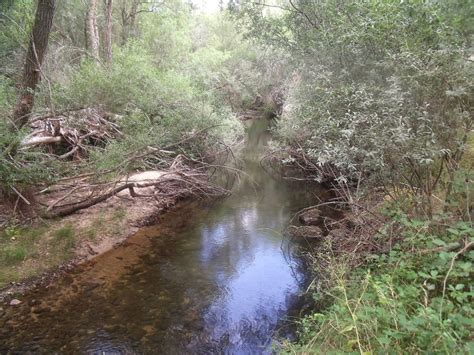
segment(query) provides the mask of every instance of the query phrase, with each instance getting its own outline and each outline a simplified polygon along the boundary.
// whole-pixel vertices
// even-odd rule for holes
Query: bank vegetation
[[[331,185],[339,196],[330,204],[346,213],[343,220],[326,222],[326,235],[318,241],[309,257],[314,261],[315,278],[310,288],[317,306],[301,323],[301,338],[297,344],[288,344],[287,351],[291,353],[335,353],[348,352],[371,353],[469,353],[472,349],[472,263],[474,259],[473,198],[473,116],[474,90],[473,4],[467,1],[313,1],[299,0],[283,4],[248,3],[240,8],[238,17],[247,37],[291,55],[285,66],[294,68],[283,84],[286,89],[283,109],[274,131],[275,145],[267,158],[273,167],[279,162],[285,173],[290,167],[301,171],[304,177]]]
[[[261,164],[275,177],[319,182],[334,190],[336,198],[308,209],[332,208],[344,213],[343,219],[322,221],[323,227],[305,229],[301,237],[312,241],[311,258],[315,277],[308,289],[314,300],[314,308],[301,320],[299,341],[283,344],[281,351],[292,353],[420,353],[424,352],[467,353],[473,351],[472,264],[474,257],[473,199],[474,5],[468,0],[450,1],[339,0],[237,1],[222,2],[220,11],[210,16],[196,11],[189,2],[177,0],[153,1],[124,0],[90,1],[21,0],[3,2],[0,23],[0,189],[1,204],[0,285],[26,276],[21,267],[28,260],[45,257],[61,239],[63,251],[74,246],[73,232],[64,226],[43,239],[36,222],[83,211],[129,190],[131,198],[161,200],[172,195],[221,195],[229,192],[211,178],[238,145],[244,133],[241,121],[264,114],[274,120],[271,145]],[[50,240],[48,246],[41,246],[41,240]]]

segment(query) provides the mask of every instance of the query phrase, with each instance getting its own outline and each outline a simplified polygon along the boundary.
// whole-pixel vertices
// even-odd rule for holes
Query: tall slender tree
[[[42,71],[42,66],[47,49],[49,37],[51,31],[55,9],[55,0],[38,0],[34,23],[31,34],[27,53],[24,66],[22,81],[20,85],[20,93],[18,101],[14,111],[13,117],[15,128],[20,128],[26,124],[33,108],[34,104],[34,92],[37,85],[41,79]]]
[[[113,0],[104,0],[105,10],[105,24],[104,45],[106,62],[109,64],[112,62],[112,6]]]
[[[139,14],[139,9],[141,2],[140,0],[132,0],[129,11],[127,9],[128,3],[126,0],[123,4],[122,13],[122,44],[125,44],[129,38],[134,36],[136,31],[136,19],[138,12]]]
[[[100,58],[99,53],[99,37],[97,21],[97,0],[89,0],[89,5],[87,13],[87,27],[88,47],[90,50],[93,57],[94,57],[98,62]]]

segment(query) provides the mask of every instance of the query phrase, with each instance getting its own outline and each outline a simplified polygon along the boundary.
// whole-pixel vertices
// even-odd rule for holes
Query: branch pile
[[[106,182],[101,182],[97,174],[87,174],[73,178],[66,178],[61,180],[54,186],[41,191],[37,199],[44,208],[39,214],[45,218],[63,217],[105,201],[114,196],[125,198],[127,189],[131,198],[154,198],[158,201],[165,198],[173,198],[177,199],[191,196],[198,197],[217,197],[229,194],[228,190],[209,181],[208,166],[197,167],[185,164],[186,156],[178,155],[172,162],[167,170],[156,170],[144,171],[126,175]]]
[[[317,181],[320,183],[331,183],[337,180],[342,175],[339,169],[331,164],[320,164],[306,154],[303,148],[299,146],[297,147],[290,147],[270,152],[262,159],[261,164],[264,169],[272,176],[287,180],[298,180]]]
[[[22,140],[21,145],[25,150],[33,146],[46,145],[50,148],[51,152],[55,153],[60,150],[64,153],[59,156],[64,159],[68,157],[79,158],[87,151],[87,145],[103,145],[109,140],[122,134],[121,133],[117,124],[113,122],[116,117],[107,113],[99,108],[86,108],[77,110],[67,111],[59,113],[51,113],[41,116],[33,118],[30,122],[30,127],[33,131]]]

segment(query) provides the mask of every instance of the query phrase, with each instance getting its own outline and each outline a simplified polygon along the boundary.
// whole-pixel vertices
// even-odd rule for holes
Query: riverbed
[[[282,231],[296,212],[312,203],[318,194],[321,199],[326,191],[314,187],[308,191],[295,184],[275,180],[262,169],[260,161],[268,136],[266,120],[260,119],[252,123],[248,130],[247,144],[240,155],[242,173],[230,197],[216,201],[195,201],[166,214],[157,225],[144,228],[129,238],[126,243],[75,268],[49,287],[35,289],[22,296],[20,305],[9,307],[0,313],[0,352],[124,354],[159,353],[167,354],[200,353],[258,354],[271,352],[273,346],[277,346],[276,339],[292,336],[291,325],[299,314],[302,296],[309,278],[295,245],[283,236]]]

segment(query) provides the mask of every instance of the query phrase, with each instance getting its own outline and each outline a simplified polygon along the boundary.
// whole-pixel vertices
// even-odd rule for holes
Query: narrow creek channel
[[[289,219],[300,209],[309,205],[314,198],[307,192],[295,185],[276,181],[266,174],[260,165],[261,154],[267,139],[267,120],[261,119],[252,123],[248,130],[248,143],[242,154],[244,174],[230,197],[213,203],[193,203],[168,213],[158,225],[141,229],[124,244],[68,272],[50,287],[34,289],[24,296],[20,306],[6,308],[0,318],[0,352],[119,354],[151,353],[176,354],[250,354],[271,353],[272,340],[276,335],[287,336],[288,332],[280,330],[298,314],[301,294],[307,281],[307,276],[301,262],[281,233]],[[321,198],[327,192],[312,187],[312,193],[319,193]]]

